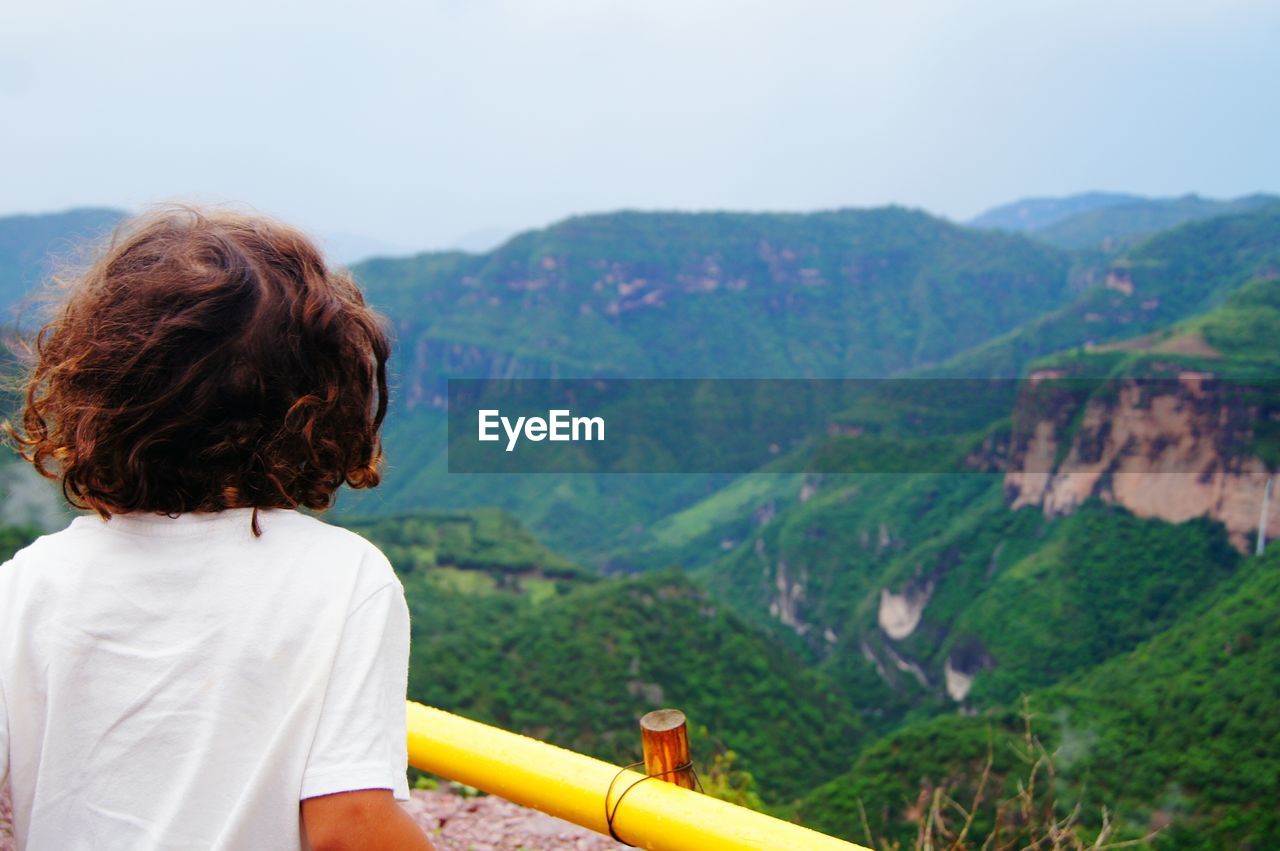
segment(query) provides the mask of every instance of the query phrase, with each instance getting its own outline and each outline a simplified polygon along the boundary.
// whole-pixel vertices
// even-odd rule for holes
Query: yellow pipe
[[[410,701],[407,707],[409,763],[416,768],[451,779],[607,835],[605,795],[616,776],[610,803],[616,803],[621,793],[644,776],[631,770],[620,775],[617,766],[498,728],[488,726]],[[616,812],[613,828],[625,842],[650,851],[777,851],[856,851],[860,847],[784,821],[651,778],[629,790]]]

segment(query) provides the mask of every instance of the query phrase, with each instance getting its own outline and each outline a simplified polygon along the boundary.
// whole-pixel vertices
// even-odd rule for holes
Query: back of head
[[[45,476],[60,479],[68,501],[106,516],[118,512],[201,512],[244,507],[328,507],[339,486],[372,487],[378,483],[381,454],[378,432],[386,411],[388,338],[349,274],[328,268],[314,244],[295,229],[259,216],[181,208],[138,218],[125,225],[86,272],[71,281],[51,320],[37,336],[20,425],[7,428],[18,449]]]

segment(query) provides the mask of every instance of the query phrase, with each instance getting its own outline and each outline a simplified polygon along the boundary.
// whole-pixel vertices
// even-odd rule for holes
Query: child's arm
[[[385,558],[370,547],[368,568],[383,585],[356,602],[347,615],[335,657],[329,669],[325,695],[299,792],[302,827],[313,848],[338,850],[375,849],[430,851],[431,847],[420,829],[395,801],[409,798],[407,779],[406,683],[409,657],[410,621],[402,587]]]
[[[390,790],[370,789],[309,798],[300,803],[304,832],[312,851],[433,851],[433,847],[416,823],[396,802]]]

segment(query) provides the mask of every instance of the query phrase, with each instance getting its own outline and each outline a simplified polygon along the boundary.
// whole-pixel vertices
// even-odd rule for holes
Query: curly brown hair
[[[299,231],[260,216],[185,207],[157,212],[125,223],[86,272],[75,277],[30,348],[33,362],[25,384],[20,428],[4,425],[17,450],[47,478],[60,479],[67,502],[109,518],[113,513],[144,512],[172,514],[242,508],[328,508],[343,482],[356,489],[377,486],[382,454],[378,433],[387,409],[388,336],[349,273],[328,268],[316,246]]]

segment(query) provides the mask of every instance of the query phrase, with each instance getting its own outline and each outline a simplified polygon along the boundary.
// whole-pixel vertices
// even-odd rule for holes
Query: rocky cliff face
[[[1266,450],[1264,438],[1280,420],[1276,386],[1221,381],[1206,373],[1184,372],[1170,380],[1129,380],[1116,383],[1103,393],[1095,386],[1082,393],[1082,385],[1027,394],[1032,397],[1015,418],[1014,436],[1004,484],[1012,508],[1036,504],[1050,517],[1071,513],[1090,496],[1121,505],[1137,515],[1179,522],[1203,515],[1224,523],[1236,548],[1250,551],[1259,526],[1266,484],[1274,472],[1257,454]],[[1269,538],[1280,533],[1280,500],[1272,500],[1265,519]]]

